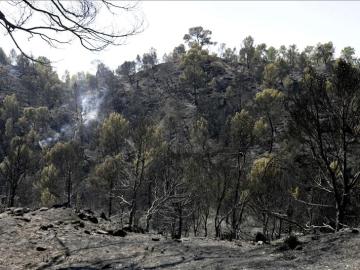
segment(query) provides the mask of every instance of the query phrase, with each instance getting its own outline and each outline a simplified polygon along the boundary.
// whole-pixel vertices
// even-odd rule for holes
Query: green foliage
[[[198,103],[198,90],[203,87],[204,87],[207,79],[207,75],[205,70],[204,65],[210,58],[208,51],[201,49],[201,47],[196,44],[191,47],[191,48],[183,57],[181,63],[182,68],[183,66],[183,72],[180,78],[180,80],[184,82],[191,90],[194,97],[194,102],[196,106]]]
[[[140,122],[139,126],[135,127],[132,138],[134,143],[133,150],[136,154],[133,163],[136,171],[140,163],[144,168],[150,165],[154,158],[157,154],[158,150],[161,150],[161,129],[157,128],[153,125],[149,124],[145,122]]]
[[[149,52],[144,54],[143,53],[142,62],[142,67],[146,70],[150,69],[155,66],[158,62],[157,54],[155,49],[153,48],[151,48]]]
[[[184,39],[187,44],[188,42],[189,47],[198,46],[201,48],[202,47],[205,45],[211,45],[215,43],[211,41],[211,37],[212,31],[203,29],[203,27],[199,26],[196,27],[193,27],[189,29],[189,33],[184,35],[183,39]]]
[[[124,162],[123,158],[121,154],[117,155],[113,157],[111,156],[107,156],[104,161],[96,166],[95,171],[96,176],[98,176],[99,180],[98,184],[100,186],[108,188],[110,185],[110,189],[112,189],[114,185],[114,183],[117,183],[120,179],[124,177]]]
[[[253,67],[253,63],[255,54],[254,39],[250,36],[249,36],[245,38],[242,43],[242,48],[241,48],[239,53],[240,55],[240,62],[242,62],[245,66],[246,64],[247,69],[249,69]]]
[[[355,61],[355,49],[349,46],[344,48],[343,48],[341,52],[341,58],[342,58],[348,63],[353,64]]]
[[[115,155],[121,152],[124,142],[128,135],[128,131],[129,125],[128,121],[120,114],[116,113],[111,113],[108,118],[104,120],[101,126],[99,131],[100,135],[99,141],[105,152],[106,153]]]
[[[46,188],[41,191],[41,198],[40,196],[41,204],[48,207],[49,207],[55,204],[56,200],[56,197],[52,194],[51,193],[48,188]]]
[[[212,219],[218,237],[224,224],[236,235],[240,230],[241,220],[249,215],[252,219],[274,227],[280,226],[277,218],[267,214],[273,211],[282,216],[287,214],[287,206],[302,201],[302,205],[296,204],[296,214],[290,217],[300,224],[321,224],[327,220],[334,220],[337,209],[345,209],[343,215],[357,216],[359,166],[357,162],[360,131],[360,94],[358,61],[351,46],[342,50],[340,59],[334,60],[334,47],[331,42],[307,47],[301,51],[295,45],[275,47],[262,43],[256,44],[250,35],[244,39],[239,50],[220,45],[218,56],[204,48],[212,44],[211,31],[194,26],[184,38],[188,48],[181,44],[165,56],[166,63],[159,64],[155,48],[131,61],[126,61],[114,71],[99,62],[96,74],[83,72],[73,75],[67,72],[61,82],[51,65],[40,65],[20,56],[13,55],[10,60],[0,52],[0,128],[0,186],[5,188],[1,195],[6,196],[9,205],[19,204],[48,205],[74,199],[83,206],[89,206],[103,210],[105,197],[109,213],[128,212],[130,225],[141,224],[143,219],[154,221],[154,226],[166,226],[171,232],[182,226],[206,229],[208,219]],[[79,102],[85,92],[98,96],[98,119],[90,124],[80,122]],[[328,210],[306,207],[307,200],[312,205],[326,204]],[[34,193],[30,198],[24,190]],[[45,58],[38,58],[43,62],[50,62]]]
[[[335,49],[332,42],[328,42],[326,43],[322,43],[324,44],[318,43],[317,45],[314,52],[314,57],[317,63],[322,63],[326,65],[330,63],[333,59]]]
[[[275,106],[280,103],[284,97],[284,94],[278,90],[274,89],[271,89],[267,88],[256,94],[255,100],[262,108],[266,108],[268,110],[271,108],[277,107]]]
[[[268,130],[268,125],[265,120],[264,117],[262,117],[256,121],[254,125],[254,136],[257,138],[263,138],[265,135],[267,128]]]
[[[267,61],[271,62],[269,63],[274,63],[276,61],[277,57],[277,53],[278,53],[276,49],[272,46],[271,46],[267,49],[266,54]]]
[[[263,83],[264,87],[275,87],[278,79],[278,69],[276,65],[272,63],[270,63],[265,66],[263,74]]]
[[[25,109],[24,107],[23,115],[22,119],[19,120],[22,121],[24,125],[30,125],[34,130],[44,132],[46,131],[49,123],[50,117],[50,113],[47,107],[35,107],[37,108],[31,107],[26,107]]]
[[[239,145],[240,147],[251,143],[253,139],[253,131],[255,122],[253,118],[248,111],[247,111],[243,109],[239,112],[238,112],[232,117],[230,121],[231,129],[231,135],[234,145]]]
[[[200,151],[204,151],[206,148],[206,143],[207,145],[209,139],[208,124],[205,118],[200,117],[202,118],[197,119],[193,125],[192,127],[190,137],[191,135],[192,144],[195,146],[200,146]]]
[[[73,185],[75,181],[80,183],[81,179],[82,159],[82,150],[76,142],[70,141],[68,142],[59,142],[55,144],[52,148],[50,148],[46,154],[46,160],[49,167],[45,170],[44,175],[46,177],[53,177],[58,176],[60,181],[65,187],[65,191],[68,205],[71,206],[71,200],[73,193]]]
[[[57,199],[60,190],[59,185],[60,184],[59,173],[55,166],[52,164],[49,165],[44,167],[41,172],[39,181],[36,182],[35,185],[39,190],[40,192],[40,198],[42,205],[46,206],[50,206],[54,204],[58,198]]]
[[[259,184],[260,184],[264,181],[267,181],[268,178],[272,178],[276,177],[279,173],[279,170],[275,163],[274,156],[270,155],[259,158],[257,159],[253,162],[253,163],[250,174],[252,182]]]
[[[16,136],[11,139],[9,151],[7,155],[0,164],[0,174],[9,186],[9,191],[8,206],[14,206],[16,193],[18,189],[19,185],[25,178],[31,166],[32,151],[24,142],[23,138]]]
[[[125,61],[122,65],[117,68],[116,72],[119,76],[120,75],[127,77],[130,83],[134,82],[133,81],[133,78],[136,73],[136,63],[133,61]]]
[[[15,94],[11,95],[4,98],[3,105],[1,112],[1,116],[3,120],[8,119],[10,118],[14,120],[12,121],[16,121],[20,115],[20,108]]]

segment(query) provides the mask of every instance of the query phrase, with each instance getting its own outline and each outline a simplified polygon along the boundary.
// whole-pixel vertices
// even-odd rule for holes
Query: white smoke
[[[81,110],[82,124],[86,126],[91,122],[98,120],[99,113],[105,94],[107,90],[106,88],[102,88],[98,91],[87,91],[81,94],[80,99],[79,97]],[[78,123],[75,123],[75,125],[66,124],[61,127],[59,132],[54,132],[44,139],[39,141],[39,145],[42,149],[50,146],[54,144],[62,137],[66,137],[68,138],[74,136],[74,131],[76,134],[76,130],[78,130]]]
[[[54,135],[48,137],[44,139],[39,141],[39,145],[42,149],[57,142],[59,139],[61,135],[60,133],[56,132],[55,131]]]
[[[98,120],[98,116],[100,109],[102,103],[104,98],[104,93],[107,89],[100,89],[102,90],[96,92],[90,91],[87,92],[82,94],[80,98],[81,106],[81,113],[84,126],[88,124],[92,121]]]
[[[60,130],[60,132],[54,132],[49,136],[39,141],[39,145],[42,149],[50,146],[54,144],[62,137],[69,137],[73,136],[74,128],[69,124],[65,124],[67,125],[62,126]]]

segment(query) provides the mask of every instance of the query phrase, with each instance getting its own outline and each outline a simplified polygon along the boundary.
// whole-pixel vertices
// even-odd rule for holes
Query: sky
[[[36,56],[42,55],[47,57],[53,61],[53,66],[58,72],[60,76],[68,69],[72,74],[81,71],[95,72],[96,68],[95,60],[99,60],[114,70],[126,60],[135,60],[137,54],[147,53],[151,47],[155,48],[160,59],[165,53],[171,52],[174,47],[184,42],[182,39],[190,27],[201,26],[212,31],[212,40],[220,43],[224,43],[229,47],[240,47],[241,41],[247,36],[251,35],[255,40],[256,44],[263,43],[276,47],[295,44],[301,49],[308,45],[332,41],[338,55],[343,47],[353,46],[360,56],[360,39],[358,35],[358,29],[360,29],[360,2],[351,1],[224,1],[144,1],[139,3],[137,15],[143,16],[145,23],[145,28],[143,32],[128,39],[125,45],[109,47],[102,52],[94,53],[88,51],[75,42],[60,49],[51,48],[35,41],[26,42],[26,50]],[[9,38],[0,31],[0,46],[8,53],[14,46]],[[101,21],[108,18],[100,18]]]

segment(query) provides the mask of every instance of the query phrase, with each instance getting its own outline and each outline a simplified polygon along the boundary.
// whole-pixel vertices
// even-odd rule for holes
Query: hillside
[[[333,234],[307,235],[299,238],[302,243],[296,250],[279,251],[280,241],[275,242],[270,245],[258,245],[251,241],[237,240],[232,242],[215,240],[211,238],[194,237],[184,238],[180,241],[172,240],[164,235],[154,234],[128,233],[124,236],[114,236],[114,232],[119,228],[119,224],[105,220],[89,211],[76,211],[72,209],[60,208],[44,208],[29,212],[25,209],[8,209],[0,218],[0,269],[8,270],[23,269],[76,269],[80,270],[103,269],[247,269],[277,269],[320,269],[360,269],[360,260],[358,256],[360,249],[360,237],[357,230],[344,230]],[[87,217],[92,217],[90,222]],[[94,223],[97,218],[98,223]]]
[[[245,239],[250,240],[249,232],[261,231],[265,242],[275,242],[287,236],[315,230],[337,232],[345,228],[359,227],[360,217],[360,167],[357,161],[360,154],[360,62],[344,55],[336,59],[332,42],[309,47],[301,51],[294,45],[277,48],[261,43],[256,45],[251,35],[244,39],[239,50],[222,47],[218,54],[212,52],[211,31],[194,26],[184,38],[185,44],[178,45],[160,61],[154,48],[132,61],[126,61],[113,70],[98,61],[96,73],[82,72],[75,74],[65,73],[61,80],[47,58],[41,57],[37,62],[22,55],[6,55],[3,51],[0,66],[0,213],[10,206],[35,209],[57,205],[100,212],[120,223],[74,224],[55,223],[56,215],[53,209],[35,214],[33,221],[12,219],[13,226],[0,226],[4,230],[16,230],[18,222],[36,231],[36,217],[48,214],[53,227],[46,226],[42,230],[48,241],[64,241],[50,232],[58,228],[63,237],[76,233],[80,240],[84,237],[98,241],[101,237],[110,242],[116,240],[109,232],[127,225],[131,231],[162,232],[170,238],[179,240],[191,235],[193,244],[222,245],[226,253],[238,252],[241,247],[231,252],[228,246]],[[243,242],[242,247],[246,255],[263,250],[281,258],[273,246],[259,247]],[[147,236],[129,234],[124,240],[134,238],[139,244],[150,240]],[[314,245],[297,252],[300,261]],[[196,253],[196,246],[187,253],[185,246],[179,245],[180,252],[186,254]],[[76,219],[77,213],[67,210],[71,219]],[[213,239],[228,239],[232,243],[218,242]],[[52,255],[43,259],[50,262],[56,255]],[[163,245],[176,244],[171,240],[166,240]],[[44,255],[53,249],[49,246],[44,249]],[[241,257],[236,255],[234,261],[238,263]],[[196,260],[200,265],[208,260]]]

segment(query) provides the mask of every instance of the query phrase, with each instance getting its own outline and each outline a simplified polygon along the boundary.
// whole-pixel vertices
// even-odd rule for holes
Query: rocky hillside
[[[219,241],[214,239],[196,238],[185,238],[176,241],[162,235],[127,232],[125,228],[120,229],[120,224],[114,221],[108,221],[104,215],[98,216],[89,210],[77,211],[67,208],[42,208],[34,211],[24,208],[11,208],[0,215],[0,269],[94,269],[275,269],[360,269],[360,259],[358,255],[360,251],[360,238],[357,230],[344,230],[334,234],[310,235],[299,237],[300,241],[292,251],[281,241],[270,244],[255,243],[250,241]]]

